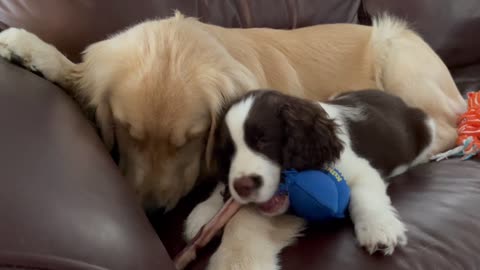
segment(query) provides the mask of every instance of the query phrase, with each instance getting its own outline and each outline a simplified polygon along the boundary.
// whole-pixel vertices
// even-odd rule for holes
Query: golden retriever
[[[96,108],[96,118],[106,145],[110,147],[116,138],[120,153],[120,167],[132,184],[145,205],[163,206],[169,209],[175,206],[179,199],[191,190],[203,168],[208,167],[213,132],[217,116],[223,105],[249,90],[260,88],[273,88],[295,96],[317,100],[326,100],[345,91],[360,89],[387,89],[411,105],[425,110],[436,122],[436,137],[433,153],[437,153],[454,145],[456,134],[455,125],[457,115],[465,110],[465,104],[446,66],[431,48],[403,22],[387,16],[375,20],[373,27],[350,24],[337,24],[321,25],[292,30],[256,29],[229,29],[203,23],[193,18],[187,18],[177,12],[173,17],[141,23],[88,47],[84,53],[83,62],[75,65],[56,49],[25,30],[11,28],[0,33],[0,56],[21,61],[22,65],[32,70],[41,72],[46,78],[58,84],[86,103]],[[225,235],[219,251],[224,254],[212,257],[211,269],[229,269],[237,264],[243,265],[241,269],[271,269],[276,263],[276,256],[265,255],[270,261],[262,263],[247,262],[248,252],[243,256],[226,256],[228,239],[239,235]],[[289,223],[263,217],[246,208],[238,213],[225,230],[247,219],[257,225],[259,231],[289,230],[293,237],[302,223],[289,218]],[[287,236],[282,241],[265,239],[264,243],[277,243],[268,252],[275,254],[291,240]],[[192,235],[202,223],[186,225]],[[243,237],[241,247],[249,245],[247,237]],[[263,239],[256,234],[257,243]],[[261,244],[254,249],[263,250]]]

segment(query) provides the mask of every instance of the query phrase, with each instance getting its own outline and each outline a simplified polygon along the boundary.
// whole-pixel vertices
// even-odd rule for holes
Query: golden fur
[[[398,95],[408,103],[426,110],[435,120],[437,125],[435,153],[453,146],[455,138],[455,118],[466,107],[445,65],[426,43],[402,22],[386,17],[376,20],[373,27],[348,24],[319,25],[295,30],[251,29],[229,29],[202,23],[177,13],[173,17],[141,23],[87,48],[83,62],[75,65],[55,49],[31,34],[17,29],[4,31],[0,37],[0,45],[27,60],[25,65],[39,70],[49,79],[58,83],[97,109],[97,117],[106,145],[111,146],[115,137],[120,148],[121,168],[134,185],[143,202],[171,208],[192,188],[203,166],[204,153],[209,154],[209,132],[214,127],[217,114],[225,103],[249,90],[259,88],[273,88],[292,95],[317,100],[325,100],[343,91],[370,88],[378,88]],[[2,56],[8,58],[8,52],[3,50]]]

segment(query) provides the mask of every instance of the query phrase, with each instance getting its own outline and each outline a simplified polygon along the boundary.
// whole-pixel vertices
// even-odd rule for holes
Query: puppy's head
[[[234,198],[240,202],[245,203],[253,202],[259,204],[264,213],[272,215],[284,212],[287,208],[287,202],[284,197],[279,197],[275,195],[279,185],[282,169],[295,169],[299,170],[314,169],[320,169],[339,158],[343,146],[336,133],[337,129],[335,124],[318,104],[276,92],[259,90],[251,92],[232,104],[226,111],[216,132],[215,156],[217,159],[220,176],[228,180],[229,191]]]

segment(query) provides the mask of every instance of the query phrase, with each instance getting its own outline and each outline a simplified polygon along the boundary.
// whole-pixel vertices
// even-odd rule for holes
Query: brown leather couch
[[[159,210],[145,215],[90,124],[73,101],[56,86],[29,72],[0,59],[0,269],[97,269],[124,270],[173,269],[170,258],[182,248],[181,231],[184,218],[193,205],[205,195],[201,187],[183,200],[175,210],[166,214]],[[480,89],[480,2],[476,0],[309,0],[206,0],[202,1],[182,0],[74,0],[64,1],[0,0],[0,30],[12,26],[26,28],[59,48],[74,60],[79,60],[79,54],[88,44],[105,38],[116,31],[142,20],[167,16],[177,9],[211,23],[232,27],[259,27],[296,28],[313,24],[342,22],[370,24],[372,15],[385,11],[407,19],[411,24],[441,56],[450,68],[462,92]],[[282,253],[282,269],[480,269],[480,161],[449,160],[420,166],[396,178],[390,189],[394,203],[408,226],[409,244],[389,257],[371,256],[356,246],[351,224],[346,221],[308,229],[304,237]],[[214,244],[201,253],[190,269],[204,269],[209,256],[215,249]]]

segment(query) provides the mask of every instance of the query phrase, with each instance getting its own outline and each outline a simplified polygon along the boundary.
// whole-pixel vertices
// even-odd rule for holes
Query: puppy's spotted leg
[[[274,217],[267,217],[258,213],[256,209],[249,207],[243,207],[230,221],[225,228],[221,243],[218,249],[211,258],[207,270],[280,270],[278,256],[281,250],[292,243],[299,235],[304,226],[304,221],[296,217],[286,215]]]
[[[64,55],[53,46],[43,41],[35,35],[22,29],[14,28],[10,28],[0,32],[0,57],[25,67],[33,72],[42,74],[47,79],[67,89],[71,89],[71,77],[76,65],[65,57]]]
[[[222,207],[224,203],[222,193],[225,189],[225,185],[223,183],[219,183],[208,199],[201,203],[196,206],[192,211],[187,218],[185,223],[184,238],[188,242],[194,238],[199,231]]]
[[[369,253],[371,254],[377,251],[381,251],[386,255],[391,255],[398,245],[406,245],[407,241],[406,233],[407,229],[398,217],[396,209],[392,206],[391,201],[386,192],[387,187],[383,180],[377,171],[367,164],[357,167],[357,175],[352,177],[349,182],[351,189],[350,214],[354,225],[357,239],[361,246],[366,248]]]

